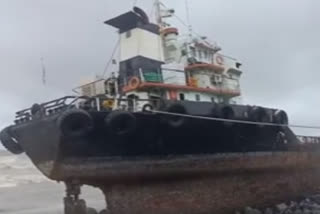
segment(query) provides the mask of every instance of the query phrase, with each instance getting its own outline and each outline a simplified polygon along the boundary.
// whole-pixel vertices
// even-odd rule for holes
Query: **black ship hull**
[[[66,214],[79,212],[67,210],[80,206],[85,210],[85,206],[79,198],[79,185],[85,184],[100,188],[105,196],[110,213],[143,213],[168,214],[180,212],[193,214],[204,213],[230,213],[249,204],[261,206],[298,196],[303,190],[309,193],[314,192],[314,186],[319,184],[319,173],[314,173],[318,168],[319,154],[304,148],[287,125],[289,119],[283,111],[259,107],[238,105],[219,105],[211,103],[177,102],[166,102],[156,108],[148,104],[143,112],[115,111],[97,108],[80,108],[73,105],[64,105],[53,111],[51,103],[36,105],[30,109],[19,112],[17,124],[4,129],[0,134],[1,142],[11,151],[17,154],[24,151],[43,174],[53,180],[66,182],[67,186],[67,195],[65,199]],[[285,191],[279,192],[279,188],[287,187]],[[273,182],[265,182],[264,177]],[[54,102],[60,104],[59,100]],[[302,172],[305,176],[301,177]]]
[[[293,150],[298,144],[298,140],[288,127],[274,125],[252,124],[241,123],[241,120],[248,121],[264,122],[258,120],[257,114],[252,114],[252,110],[257,108],[238,105],[218,106],[211,103],[176,102],[167,103],[158,109],[160,113],[154,112],[143,112],[101,111],[91,110],[87,111],[76,109],[66,109],[50,114],[39,115],[31,120],[8,128],[12,137],[21,147],[31,159],[36,166],[48,177],[57,180],[67,180],[68,178],[60,174],[59,176],[55,174],[56,165],[63,163],[67,160],[78,160],[78,165],[81,161],[92,160],[98,160],[99,165],[106,163],[111,160],[142,158],[146,159],[188,156],[214,155],[220,153],[235,153],[281,151]],[[260,108],[259,115],[265,118],[272,118],[276,110]],[[181,114],[194,117],[187,117],[162,114],[162,111]],[[219,109],[228,109],[230,114],[219,115]],[[279,140],[279,133],[284,133],[287,141]],[[216,117],[228,119],[224,121],[209,120]],[[238,120],[240,123],[230,121],[230,119]],[[284,123],[288,120],[284,117]],[[90,117],[90,122],[86,121]],[[90,129],[85,128],[90,125]]]

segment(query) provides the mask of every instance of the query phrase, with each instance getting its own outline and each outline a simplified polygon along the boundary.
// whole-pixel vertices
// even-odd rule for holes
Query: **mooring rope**
[[[279,124],[262,122],[246,121],[232,119],[228,119],[211,117],[202,116],[192,115],[177,113],[168,112],[155,110],[151,110],[148,112],[165,115],[182,117],[196,119],[208,120],[213,121],[225,122],[242,124],[253,125],[269,126],[278,127],[289,127],[294,128],[313,129],[319,129],[320,131],[320,126],[299,125],[293,124]]]
[[[103,73],[101,77],[104,78],[106,75],[110,66],[111,66],[112,62],[114,59],[114,57],[117,52],[120,45],[120,37],[119,37],[117,42],[108,61],[103,72]]]

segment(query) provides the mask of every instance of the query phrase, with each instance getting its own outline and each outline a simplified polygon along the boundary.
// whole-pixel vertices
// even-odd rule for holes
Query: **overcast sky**
[[[245,103],[282,108],[289,113],[292,123],[312,125],[320,125],[320,104],[319,89],[320,73],[319,69],[320,59],[320,0],[313,0],[189,0],[191,21],[196,32],[207,36],[218,43],[222,47],[225,54],[230,55],[242,61],[244,72],[242,80],[243,95]],[[15,111],[30,106],[35,102],[40,102],[68,94],[83,78],[101,74],[116,42],[116,30],[103,24],[103,21],[130,10],[134,0],[29,0],[0,0],[0,96],[2,101],[0,107],[0,127],[11,124]],[[166,4],[175,8],[179,17],[186,17],[184,0],[167,0]],[[41,77],[40,57],[44,57],[47,73],[47,85],[43,87]],[[140,0],[137,5],[145,8],[150,14],[152,4],[151,0]],[[295,130],[299,134],[320,135],[320,130]]]

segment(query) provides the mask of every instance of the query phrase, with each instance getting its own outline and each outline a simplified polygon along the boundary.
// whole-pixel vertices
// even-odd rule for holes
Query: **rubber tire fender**
[[[218,114],[219,118],[224,119],[228,119],[233,120],[237,119],[235,117],[235,113],[232,107],[228,105],[223,105],[225,106],[221,106],[218,110]],[[224,120],[223,125],[227,127],[231,127],[235,124],[233,122],[225,121]]]
[[[31,114],[34,115],[41,111],[42,110],[42,106],[40,104],[36,103],[37,104],[33,104],[30,110],[31,110]]]
[[[85,200],[82,199],[78,200],[75,204],[74,209],[74,213],[77,214],[87,214],[87,206]]]
[[[87,210],[87,214],[98,214],[98,213],[94,208],[88,207]]]
[[[145,104],[142,109],[142,112],[149,113],[153,113],[151,112],[155,109],[153,105],[149,104]]]
[[[289,123],[289,121],[288,116],[286,112],[282,110],[278,110],[274,112],[273,117],[273,123],[278,124],[284,125],[288,125]]]
[[[6,128],[0,132],[0,140],[3,146],[10,152],[17,155],[20,154],[22,154],[24,151],[22,147],[18,144],[17,140],[13,138],[10,132],[10,127],[8,127]]]
[[[84,137],[86,136],[93,130],[94,126],[93,118],[91,116],[87,111],[80,109],[73,109],[63,112],[62,114],[58,119],[58,126],[64,136],[73,138]]]
[[[253,107],[249,112],[249,119],[254,122],[270,123],[271,121],[271,119],[267,112],[264,108],[260,107]]]
[[[105,122],[110,131],[117,136],[127,136],[132,134],[136,131],[137,125],[137,120],[135,116],[132,113],[124,111],[113,111],[115,112],[111,112],[105,119]]]
[[[183,126],[187,123],[187,118],[183,117],[184,116],[179,116],[167,115],[166,117],[166,121],[168,125],[172,128],[179,128]],[[169,113],[185,114],[188,115],[188,112],[183,104],[175,103],[168,106],[165,111]]]
[[[105,209],[103,210],[102,210],[98,213],[101,214],[112,214],[110,212]]]
[[[210,109],[209,116],[215,118],[221,118],[219,114],[220,114],[220,109],[218,105],[214,104],[212,108]]]

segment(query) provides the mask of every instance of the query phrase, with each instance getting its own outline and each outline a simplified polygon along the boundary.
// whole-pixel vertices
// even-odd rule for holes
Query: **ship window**
[[[200,101],[200,95],[198,94],[195,95],[196,101]]]
[[[187,56],[188,53],[187,50],[181,50],[181,55],[183,56]]]
[[[240,69],[238,68],[240,68],[242,64],[238,62],[236,64],[236,68]]]
[[[179,94],[179,99],[183,101],[184,99],[185,101],[185,95],[182,93]]]
[[[126,38],[130,38],[132,34],[131,35],[131,30],[130,30],[128,31],[127,31],[125,35],[126,35]]]
[[[209,54],[207,50],[205,51],[204,52],[204,58],[206,59],[210,58],[209,57],[208,58]]]
[[[202,59],[202,51],[200,50],[198,51],[199,55],[199,58]]]
[[[209,57],[209,61],[210,59],[213,64],[213,55],[210,51]]]
[[[191,56],[194,57],[196,57],[196,49],[194,47],[190,47],[191,52]]]

